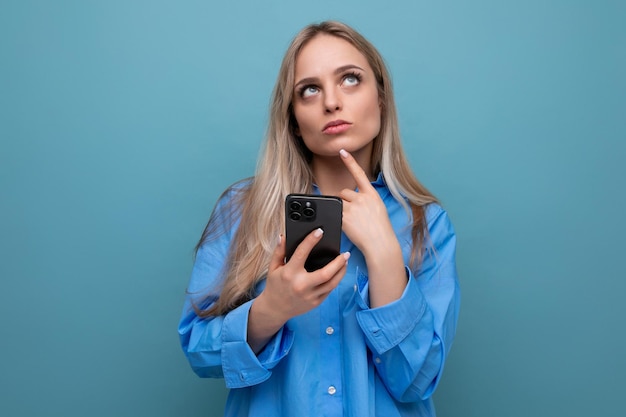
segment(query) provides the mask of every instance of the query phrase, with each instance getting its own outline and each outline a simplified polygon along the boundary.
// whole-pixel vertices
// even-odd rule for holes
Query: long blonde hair
[[[232,225],[234,217],[241,221],[234,236],[223,272],[224,276],[221,286],[207,296],[215,302],[207,309],[198,309],[199,315],[203,317],[223,315],[254,297],[255,287],[266,275],[270,257],[275,248],[278,236],[282,232],[284,223],[284,199],[288,193],[308,193],[312,192],[313,178],[310,166],[311,154],[300,137],[296,135],[296,122],[292,107],[295,67],[296,58],[305,44],[321,33],[345,39],[365,56],[376,77],[381,108],[381,130],[373,142],[372,159],[373,175],[381,173],[391,193],[412,217],[412,233],[413,243],[411,264],[416,266],[421,260],[427,228],[424,211],[424,206],[437,200],[413,175],[402,148],[390,76],[381,56],[372,44],[352,28],[340,22],[327,21],[307,26],[298,33],[285,53],[272,96],[269,122],[264,148],[259,159],[255,177],[237,187],[229,208]],[[215,212],[203,233],[197,248],[216,235]]]

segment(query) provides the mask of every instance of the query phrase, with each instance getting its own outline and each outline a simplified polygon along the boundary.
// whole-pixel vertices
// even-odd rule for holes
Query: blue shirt
[[[367,268],[363,254],[343,234],[341,251],[351,251],[346,274],[338,286],[320,306],[302,315],[290,319],[257,356],[246,342],[248,314],[254,299],[222,316],[201,319],[195,315],[191,302],[199,302],[208,289],[219,283],[221,270],[237,225],[226,230],[216,239],[202,245],[197,254],[179,327],[181,344],[193,370],[201,377],[222,377],[230,390],[225,410],[225,416],[353,416],[357,417],[436,416],[431,396],[438,383],[455,333],[459,308],[460,295],[455,263],[455,233],[446,213],[439,205],[431,204],[425,208],[429,234],[426,239],[427,251],[417,271],[406,267],[408,282],[402,297],[396,301],[378,308],[369,308]],[[381,176],[373,184],[386,206],[391,222],[402,248],[406,266],[411,255],[411,218],[390,192]],[[218,203],[214,216],[220,216],[233,194],[226,194]],[[257,295],[264,289],[265,280],[257,287]]]

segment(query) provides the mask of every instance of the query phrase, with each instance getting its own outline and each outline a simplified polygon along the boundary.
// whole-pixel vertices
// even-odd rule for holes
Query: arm
[[[254,351],[258,352],[279,328],[291,318],[304,313],[320,305],[327,296],[338,284],[345,274],[347,262],[350,256],[349,252],[339,255],[324,267],[310,273],[306,271],[304,264],[312,248],[319,242],[323,233],[322,229],[317,229],[312,232],[299,244],[289,262],[285,265],[285,242],[281,235],[268,267],[268,274],[266,282],[266,287],[253,303],[248,320],[248,340]]]
[[[402,251],[389,217],[386,206],[379,195],[370,182],[365,172],[351,154],[342,149],[340,155],[343,162],[355,181],[359,191],[344,189],[339,193],[343,201],[343,230],[350,239],[360,250],[363,254],[367,264],[370,290],[369,295],[370,302],[372,307],[380,307],[395,301],[401,297],[406,288],[408,275],[405,271],[404,261]]]
[[[288,352],[294,337],[287,328],[283,327],[274,332],[265,344],[265,348],[257,355],[250,347],[247,341],[248,315],[253,301],[249,301],[224,315],[204,318],[198,317],[193,306],[201,302],[208,288],[218,282],[223,255],[218,255],[213,249],[215,242],[201,247],[197,255],[186,300],[182,317],[178,329],[182,348],[194,372],[201,377],[223,377],[229,389],[257,384],[269,378],[272,369]],[[215,298],[199,305],[210,307]]]
[[[388,212],[387,207],[356,160],[347,152],[343,150],[339,154],[358,185],[359,191],[343,189],[340,195],[344,201],[344,230],[350,239],[363,253],[367,264],[368,276],[359,276],[359,284],[361,296],[356,300],[363,310],[357,313],[357,319],[363,331],[378,374],[390,393],[399,401],[413,401],[426,398],[432,394],[439,380],[445,359],[455,333],[459,302],[459,292],[455,262],[455,235],[446,213],[437,205],[430,205],[427,211],[428,229],[433,250],[427,252],[419,271],[412,271],[406,266],[397,236],[402,231],[394,231],[390,215],[394,216],[396,224],[402,229],[407,221]]]
[[[216,300],[217,294],[206,303],[201,299],[209,290],[216,291],[222,279],[224,261],[227,257],[235,226],[221,231],[217,238],[203,244],[197,254],[182,318],[179,327],[179,331],[182,347],[194,371],[201,377],[224,377],[229,389],[253,385],[264,381],[270,377],[272,368],[288,353],[293,341],[293,333],[284,325],[289,318],[303,313],[319,305],[336,286],[344,275],[349,254],[341,254],[322,269],[309,273],[305,270],[304,263],[310,251],[321,238],[321,233],[312,232],[297,248],[289,262],[284,264],[285,242],[281,239],[275,250],[270,263],[264,289],[257,297],[222,316],[202,318],[197,316],[193,305],[207,308]],[[218,218],[226,212],[221,204],[215,209],[219,225],[230,224],[226,219]]]
[[[224,377],[228,387],[239,387],[253,385],[263,381],[271,376],[271,369],[287,354],[294,336],[285,328],[277,329],[267,341],[263,350],[257,356],[247,344],[248,316],[252,302],[246,303],[224,315],[204,318],[198,316],[194,307],[207,308],[216,300],[217,295],[207,298],[207,293],[217,294],[223,275],[224,262],[227,257],[231,241],[238,226],[237,222],[230,220],[236,218],[230,206],[235,190],[225,194],[218,202],[211,218],[215,227],[214,234],[198,250],[185,300],[184,307],[178,330],[183,350],[193,370],[201,377]]]
[[[418,271],[406,269],[409,279],[402,295],[398,300],[377,308],[370,308],[367,301],[372,295],[371,280],[364,276],[359,277],[360,296],[358,302],[362,310],[357,313],[357,318],[366,338],[366,342],[371,352],[377,373],[389,391],[397,400],[409,402],[430,397],[437,385],[456,330],[460,296],[455,263],[455,252],[456,240],[454,231],[446,213],[438,205],[432,205],[427,208],[428,227],[433,251],[428,251]]]

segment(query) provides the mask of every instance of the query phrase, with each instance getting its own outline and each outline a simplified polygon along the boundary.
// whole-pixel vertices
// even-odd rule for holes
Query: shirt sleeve
[[[198,250],[185,300],[183,311],[178,330],[182,348],[194,372],[201,377],[223,377],[228,388],[237,388],[254,385],[264,381],[270,377],[272,368],[288,353],[293,342],[293,334],[287,327],[283,327],[268,343],[260,353],[256,356],[247,342],[247,332],[248,316],[252,300],[221,316],[201,318],[196,313],[197,308],[209,308],[218,297],[206,296],[219,289],[223,274],[224,264],[236,226],[226,218],[228,199],[223,197],[214,210],[213,219],[224,225],[232,224],[232,227],[218,231],[215,237],[204,243]]]
[[[446,212],[437,205],[430,205],[427,210],[429,236],[426,241],[427,251],[420,268],[416,271],[406,268],[409,280],[401,298],[385,306],[374,308],[368,306],[368,278],[362,273],[358,278],[359,294],[356,299],[360,309],[357,313],[357,320],[365,336],[378,375],[396,400],[404,402],[423,400],[431,396],[437,385],[456,330],[460,298],[460,293],[455,263],[456,240],[454,230]]]

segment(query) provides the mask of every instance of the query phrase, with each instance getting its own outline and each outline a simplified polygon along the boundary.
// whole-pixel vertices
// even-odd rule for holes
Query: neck
[[[324,157],[315,155],[311,163],[311,166],[316,184],[319,188],[321,194],[328,195],[338,196],[342,189],[347,189],[354,190],[356,187],[356,181],[346,167],[339,155],[331,157]],[[374,180],[371,164],[371,148],[369,147],[353,153],[353,156],[367,175],[370,180]]]

